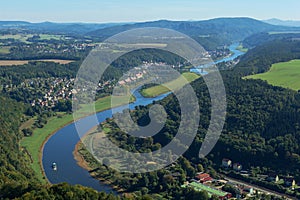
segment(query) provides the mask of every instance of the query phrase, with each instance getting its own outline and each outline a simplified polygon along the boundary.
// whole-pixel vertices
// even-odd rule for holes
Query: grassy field
[[[172,81],[165,84],[166,86],[166,87],[159,85],[155,86],[145,89],[142,90],[141,93],[144,97],[155,97],[168,92],[171,90],[177,90],[184,86],[185,82],[185,80],[181,77],[180,77],[177,79]],[[187,72],[182,74],[182,75],[186,80],[187,82],[191,82],[199,78],[200,76],[194,73]]]
[[[42,182],[46,182],[40,165],[40,161],[42,150],[41,148],[45,140],[55,132],[66,125],[74,121],[72,114],[67,114],[61,115],[60,113],[59,117],[55,116],[49,119],[47,124],[43,128],[39,129],[35,129],[31,137],[25,137],[21,142],[21,146],[26,148],[30,155],[33,161],[31,164],[32,169],[33,169],[37,176]],[[111,108],[111,97],[105,97],[100,99],[95,102],[95,108],[97,112],[98,112]],[[84,117],[86,114],[86,106],[83,105],[78,117]],[[128,97],[117,97],[118,99],[117,103],[120,105],[124,104],[124,100]],[[135,101],[133,97],[131,97],[131,101]],[[26,123],[26,125],[30,122]]]
[[[33,37],[35,35],[31,34],[14,34],[16,35],[11,34],[7,34],[5,35],[0,35],[0,39],[13,39],[17,40],[21,42],[27,43],[31,43],[27,41],[28,39]],[[45,34],[39,34],[40,38],[40,40],[52,40],[50,39],[59,40],[64,39],[64,36],[59,35]]]
[[[26,40],[29,38],[33,37],[33,34],[17,34],[13,35],[11,34],[7,34],[5,35],[0,35],[0,39],[13,39],[26,43],[30,43]]]
[[[52,40],[50,39],[57,40],[64,40],[64,36],[58,35],[44,34],[39,34],[40,38],[40,40]]]
[[[10,47],[0,47],[0,54],[9,54],[10,52]]]
[[[48,62],[53,62],[61,64],[68,64],[72,62],[74,62],[74,60],[69,60],[53,59],[42,59],[40,60],[0,60],[0,66],[7,66],[22,65],[27,64],[31,61],[35,61]],[[0,52],[1,54],[1,49]]]
[[[274,64],[272,65],[271,69],[267,72],[262,74],[258,74],[245,77],[245,79],[261,79],[266,81],[270,84],[275,86],[279,86],[295,90],[299,90],[300,88],[300,80],[299,82],[300,74],[300,60],[292,60],[292,61]]]

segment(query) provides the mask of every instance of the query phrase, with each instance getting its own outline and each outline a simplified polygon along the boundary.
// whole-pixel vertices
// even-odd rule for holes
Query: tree
[[[22,131],[25,137],[26,136],[27,137],[32,136],[33,132],[33,130],[29,128],[25,128],[27,129],[23,129]]]
[[[198,172],[203,172],[204,170],[203,166],[200,164],[198,164],[197,167]]]

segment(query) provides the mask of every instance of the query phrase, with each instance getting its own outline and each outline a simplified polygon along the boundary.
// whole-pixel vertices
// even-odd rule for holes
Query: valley
[[[262,21],[244,17],[236,17],[193,21],[178,21],[162,20],[145,22],[96,24],[90,23],[60,23],[0,22],[0,135],[1,164],[0,169],[0,199],[52,199],[56,197],[62,199],[158,199],[258,199],[300,199],[300,173],[298,168],[300,161],[299,120],[300,98],[298,93],[300,72],[299,27],[276,26]],[[147,27],[170,28],[185,34],[204,47],[203,60],[210,60],[214,62],[199,66],[192,66],[189,61],[173,53],[159,49],[167,46],[166,42],[158,43],[157,36],[142,36],[153,40],[148,43],[141,42],[127,43],[116,47],[114,51],[106,51],[107,55],[123,53],[123,48],[131,48],[137,46],[144,48],[121,56],[110,64],[97,84],[90,82],[81,90],[92,91],[95,113],[90,113],[89,97],[85,96],[81,99],[75,98],[80,91],[75,88],[78,72],[88,55],[95,50],[105,51],[109,45],[104,39],[127,30]],[[161,169],[150,171],[158,163],[150,156],[144,160],[150,170],[144,173],[120,172],[106,165],[113,163],[124,169],[135,169],[140,167],[138,160],[129,153],[139,154],[159,151],[173,141],[179,130],[182,111],[177,98],[171,93],[188,85],[192,87],[198,100],[200,110],[198,114],[194,108],[188,111],[201,117],[196,135],[186,152],[175,159],[170,151],[163,161],[173,163]],[[199,157],[199,151],[205,140],[210,125],[212,102],[221,107],[221,101],[211,101],[205,79],[213,73],[206,67],[213,64],[218,68],[226,90],[227,106],[225,122],[220,138],[210,153],[205,158]],[[116,117],[111,113],[115,109],[121,117],[127,109],[133,122],[144,127],[151,123],[149,111],[153,105],[163,106],[167,115],[165,123],[156,135],[149,137],[134,137],[123,130],[115,123]],[[105,135],[115,145],[129,152],[124,156],[130,163],[125,162],[108,146],[102,149],[97,149],[97,154],[106,156],[104,160],[96,160],[87,147],[83,145],[90,137],[95,135],[101,145],[101,137]],[[182,77],[166,81],[165,86],[157,84],[143,84],[151,80],[155,82],[159,78],[148,71],[168,66],[177,71]],[[119,89],[115,98],[117,102],[112,110],[111,100],[115,88]],[[82,134],[78,134],[76,123],[85,124]],[[183,147],[180,141],[175,140],[178,150]],[[164,121],[161,113],[157,120]],[[218,122],[213,122],[212,126],[219,126]],[[120,121],[126,125],[125,117]],[[186,103],[191,96],[185,96]],[[173,37],[176,42],[182,39]],[[162,37],[165,41],[171,37]],[[74,119],[75,107],[77,115]]]

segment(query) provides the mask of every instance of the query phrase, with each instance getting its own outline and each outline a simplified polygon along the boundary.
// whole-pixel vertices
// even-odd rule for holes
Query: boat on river
[[[52,168],[55,172],[57,169],[57,165],[54,161],[52,164]]]

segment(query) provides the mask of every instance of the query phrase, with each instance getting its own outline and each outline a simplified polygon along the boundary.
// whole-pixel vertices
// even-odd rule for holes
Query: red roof
[[[200,182],[205,183],[205,182],[212,181],[212,178],[211,177],[208,177],[201,179]]]
[[[200,174],[195,177],[199,179],[201,179],[199,180],[204,179],[210,177],[210,175],[206,173],[202,173],[204,174]]]

